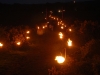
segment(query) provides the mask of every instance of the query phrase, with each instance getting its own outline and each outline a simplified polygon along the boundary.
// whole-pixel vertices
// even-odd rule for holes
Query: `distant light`
[[[64,29],[63,25],[62,27],[61,25],[61,29]]]
[[[47,19],[46,17],[45,19]]]
[[[64,62],[65,60],[66,59],[62,56],[56,56],[55,61],[56,59],[59,64],[60,64]]]
[[[30,39],[31,38],[27,36],[26,39]]]
[[[39,25],[37,28],[38,29],[40,29]]]
[[[49,23],[48,21],[47,23]]]
[[[3,47],[3,45],[4,44],[0,43],[0,47]]]
[[[46,26],[41,27],[44,29],[45,27]]]
[[[70,40],[70,37],[67,42],[68,44],[68,46],[72,46],[72,40]]]
[[[22,43],[20,42],[15,43],[18,45],[19,45]]]
[[[58,12],[61,12],[61,10],[58,10]]]
[[[59,32],[59,36],[61,40],[63,37],[63,36],[62,32]]]
[[[48,16],[51,17],[51,15]]]
[[[31,32],[29,31],[25,32],[28,34]]]
[[[74,4],[75,3],[77,2],[74,0]]]
[[[72,30],[73,29],[69,29],[70,33]]]

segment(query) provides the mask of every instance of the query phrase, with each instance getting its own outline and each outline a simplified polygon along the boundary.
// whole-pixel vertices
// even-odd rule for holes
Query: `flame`
[[[71,42],[70,37],[67,42],[68,44],[68,46],[72,46],[72,40]]]
[[[63,36],[62,32],[59,32],[60,39],[64,38],[63,37]]]
[[[65,60],[66,59],[62,56],[56,56],[55,61],[56,59],[58,63],[63,63]]]
[[[27,36],[26,39],[30,39],[31,38]]]
[[[63,26],[61,26],[61,29],[63,29]]]
[[[38,29],[40,29],[39,25],[37,28]]]
[[[22,43],[20,42],[15,43],[18,45],[19,45]]]
[[[73,29],[69,29],[70,33],[72,30]]]
[[[4,44],[0,43],[0,47],[4,46],[2,45]]]
[[[44,29],[45,27],[46,26],[41,27]]]
[[[25,32],[28,34],[31,32],[29,31]]]

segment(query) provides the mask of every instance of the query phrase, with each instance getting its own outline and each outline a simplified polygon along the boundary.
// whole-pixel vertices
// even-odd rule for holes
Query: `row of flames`
[[[18,45],[21,45],[21,43],[22,42],[18,41],[17,40],[16,45],[20,46]],[[0,47],[1,49],[4,45],[4,44],[0,42]],[[28,36],[26,36],[27,41],[29,39],[31,38]],[[26,34],[29,34],[30,32],[31,31],[26,31]]]

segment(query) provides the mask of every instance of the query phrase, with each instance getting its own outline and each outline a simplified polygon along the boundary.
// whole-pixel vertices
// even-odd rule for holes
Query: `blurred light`
[[[37,28],[38,29],[40,29],[39,25]]]
[[[30,39],[31,38],[27,36],[26,39]]]
[[[3,45],[4,44],[0,43],[0,47],[3,47]]]
[[[31,32],[29,31],[25,32],[28,34]]]
[[[71,42],[70,37],[67,42],[68,44],[68,46],[72,46],[72,40]]]
[[[76,3],[75,0],[74,1],[74,3]]]
[[[47,19],[46,17],[45,19]]]
[[[49,23],[48,21],[47,23]]]
[[[72,30],[73,29],[69,29],[70,33]]]
[[[60,64],[64,62],[65,60],[66,59],[62,56],[56,56],[55,61],[56,59],[59,64]]]
[[[64,29],[63,25],[62,27],[61,25],[61,29]]]
[[[58,18],[57,19],[58,21]]]
[[[58,10],[58,12],[61,12],[61,10]]]
[[[51,17],[51,15],[48,16]]]
[[[15,43],[18,45],[19,45],[22,43],[20,42]]]
[[[63,37],[63,36],[62,32],[59,32],[59,36],[61,40]]]
[[[46,26],[41,27],[44,29],[45,27]]]

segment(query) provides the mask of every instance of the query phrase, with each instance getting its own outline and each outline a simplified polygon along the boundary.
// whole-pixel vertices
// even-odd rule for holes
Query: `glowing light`
[[[75,3],[77,2],[74,0],[74,4]]]
[[[61,29],[64,29],[63,25],[62,27],[61,25]]]
[[[46,17],[45,19],[47,19]]]
[[[15,44],[20,45],[21,45],[21,42],[18,42]]]
[[[39,25],[37,28],[38,29],[40,29]]]
[[[69,29],[70,33],[72,30],[73,29]]]
[[[29,31],[25,32],[28,34],[31,32]]]
[[[61,12],[61,10],[58,10],[58,12]]]
[[[56,59],[59,64],[60,64],[64,62],[65,60],[66,59],[62,56],[56,56],[55,61]]]
[[[27,36],[26,39],[30,39],[31,38]]]
[[[64,23],[61,24],[64,25]]]
[[[72,46],[72,40],[71,42],[70,37],[67,42],[68,44],[68,46]]]
[[[3,47],[3,45],[4,44],[0,43],[0,47]]]
[[[63,37],[63,35],[61,31],[59,34],[60,39],[64,38]]]
[[[41,27],[44,29],[45,27],[46,26]]]

